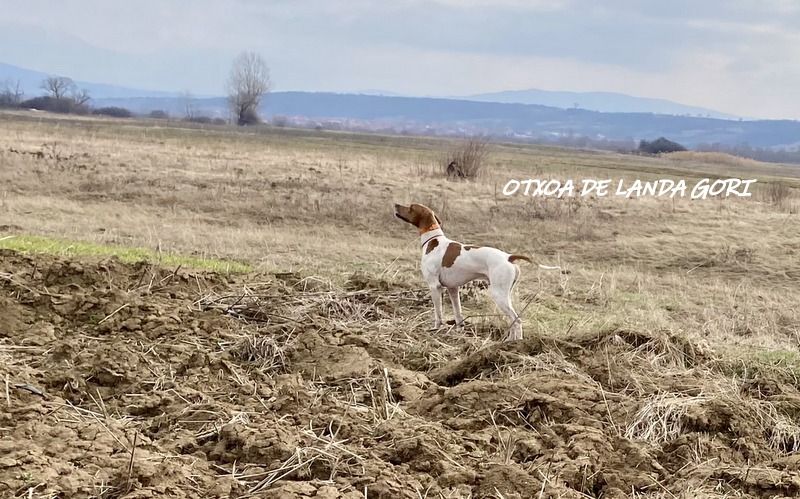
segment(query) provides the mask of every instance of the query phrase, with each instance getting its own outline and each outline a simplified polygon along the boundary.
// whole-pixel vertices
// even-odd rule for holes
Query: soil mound
[[[300,498],[539,497],[796,497],[800,495],[800,399],[797,378],[782,372],[729,365],[689,339],[667,333],[611,330],[559,339],[535,335],[514,343],[487,343],[491,330],[428,331],[428,293],[387,279],[356,273],[343,288],[294,273],[231,278],[113,260],[83,261],[0,251],[0,375],[6,388],[0,413],[0,497],[296,497]]]

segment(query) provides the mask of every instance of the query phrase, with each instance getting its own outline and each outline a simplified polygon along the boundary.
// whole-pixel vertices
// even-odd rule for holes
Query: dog
[[[509,341],[522,339],[523,335],[521,319],[512,306],[511,293],[520,276],[520,269],[514,262],[521,260],[531,262],[530,257],[507,253],[495,248],[465,245],[447,238],[441,227],[441,222],[431,209],[420,204],[413,204],[406,206],[394,204],[394,213],[397,218],[417,227],[420,236],[422,257],[421,262],[421,269],[423,277],[429,287],[434,307],[434,318],[433,329],[442,327],[442,289],[447,289],[453,309],[456,325],[463,325],[464,321],[461,311],[459,291],[460,286],[477,279],[488,281],[490,295],[499,308],[513,322],[505,340]],[[539,266],[543,268],[554,269],[559,267]]]

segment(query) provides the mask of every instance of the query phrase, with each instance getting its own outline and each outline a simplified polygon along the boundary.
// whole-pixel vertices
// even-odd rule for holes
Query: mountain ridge
[[[101,98],[124,98],[147,97],[179,97],[181,93],[175,92],[131,88],[112,84],[89,82],[78,80],[73,80],[77,87],[82,89],[86,89],[92,97]],[[0,84],[7,82],[13,84],[18,80],[27,99],[45,93],[40,87],[43,80],[50,76],[66,76],[34,70],[0,62]]]
[[[689,147],[705,144],[742,145],[772,148],[796,148],[800,143],[800,122],[788,120],[739,120],[642,112],[607,112],[533,104],[510,103],[452,98],[395,96],[353,93],[285,91],[268,93],[260,110],[263,117],[288,116],[307,125],[378,130],[393,130],[405,133],[422,134],[436,133],[449,135],[484,134],[514,138],[558,141],[565,138],[585,137],[594,140],[649,140],[663,136]],[[175,116],[183,116],[190,107],[196,115],[228,118],[227,100],[223,97],[191,97],[173,92],[154,91],[76,81],[79,87],[89,90],[95,107],[118,106],[143,114],[153,110],[164,110]],[[15,75],[19,76],[28,97],[41,94],[40,84],[46,73],[0,64],[0,83]],[[9,72],[8,68],[23,71]]]
[[[691,147],[701,144],[750,145],[756,147],[796,147],[800,142],[800,122],[788,120],[727,120],[715,118],[678,116],[647,113],[606,113],[581,109],[565,109],[538,105],[485,102],[425,97],[390,97],[373,95],[291,91],[269,93],[259,110],[266,119],[276,116],[296,117],[330,126],[356,126],[375,129],[393,129],[418,134],[433,132],[454,135],[474,133],[521,138],[556,140],[560,137],[586,137],[594,139],[627,140],[653,139],[662,136]],[[100,99],[101,104],[125,107],[141,113],[160,108],[180,117],[189,102],[196,113],[210,116],[227,117],[226,100],[222,97],[190,100],[157,98],[141,99]]]
[[[741,116],[721,112],[703,107],[688,105],[661,98],[642,97],[616,92],[595,91],[591,92],[559,91],[544,90],[532,88],[521,90],[510,90],[470,95],[460,98],[484,102],[512,103],[545,105],[564,109],[575,108],[604,112],[651,112],[657,114],[667,114],[681,116],[687,115],[725,119],[737,119]]]
[[[687,105],[665,99],[634,96],[616,92],[588,92],[556,91],[535,89],[510,90],[461,96],[440,97],[456,100],[541,105],[564,109],[577,108],[591,111],[610,112],[648,112],[658,114],[687,115],[728,119],[739,119],[737,116],[701,107]],[[111,84],[75,80],[76,85],[89,91],[92,96],[98,99],[114,98],[161,97],[181,97],[181,93],[159,90],[140,89]],[[41,81],[52,74],[0,62],[0,82],[19,80],[26,95],[30,97],[43,93],[40,87]],[[413,96],[381,89],[363,89],[350,92],[338,92],[344,94],[393,97],[428,98],[424,96]],[[216,97],[208,95],[204,97]]]

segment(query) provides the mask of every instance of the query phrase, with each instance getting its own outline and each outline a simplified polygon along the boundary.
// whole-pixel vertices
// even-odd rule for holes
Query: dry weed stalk
[[[274,283],[265,283],[263,292],[253,287],[244,287],[240,294],[219,295],[213,292],[197,300],[196,305],[201,309],[217,309],[229,315],[248,321],[271,324],[291,323],[301,325],[320,319],[340,322],[343,326],[359,323],[369,323],[376,320],[395,317],[401,308],[418,306],[425,302],[424,290],[389,291],[370,289],[347,291],[337,288],[325,291],[300,291],[293,287],[283,289]],[[273,312],[280,309],[280,314]]]
[[[517,446],[518,438],[514,436],[513,432],[507,428],[503,427],[502,430],[497,424],[495,420],[495,411],[491,411],[490,416],[491,422],[496,434],[497,443],[496,447],[495,454],[500,456],[502,464],[510,464],[513,460],[513,456]]]
[[[672,440],[680,435],[682,430],[682,419],[690,407],[701,405],[709,400],[709,396],[686,396],[670,393],[663,393],[652,396],[639,410],[625,432],[625,437],[631,439],[640,439],[658,443]]]
[[[287,371],[288,361],[286,352],[292,338],[291,334],[275,337],[259,331],[251,332],[242,331],[242,336],[232,348],[235,356],[241,359],[255,364],[260,371],[270,374],[281,374]]]
[[[133,421],[133,417],[122,417],[118,415],[114,417],[112,417],[107,414],[103,414],[73,405],[71,402],[67,401],[66,405],[75,410],[77,414],[84,417],[86,421],[90,418],[102,426],[105,431],[126,451],[130,451],[127,446],[116,434],[112,429],[113,426],[121,426],[124,428],[129,423]],[[119,430],[123,433],[125,431]],[[103,418],[101,421],[101,415]]]
[[[326,393],[333,393],[332,401],[339,406],[343,406],[346,412],[353,412],[371,417],[373,424],[378,424],[390,420],[399,415],[406,417],[405,412],[395,400],[392,390],[387,368],[381,368],[373,371],[370,375],[358,378],[349,378],[341,380],[334,386],[325,386]]]
[[[664,368],[685,369],[692,367],[695,363],[694,352],[687,352],[683,349],[681,344],[673,341],[671,337],[667,335],[658,335],[629,352],[624,354],[630,359],[631,363],[637,359],[643,359],[655,368],[666,369]]]
[[[335,432],[330,428],[318,435],[312,426],[302,432],[310,442],[307,446],[297,447],[294,453],[278,467],[268,472],[266,476],[247,491],[250,495],[267,489],[280,480],[298,473],[310,473],[312,464],[322,463],[329,474],[328,480],[332,481],[340,471],[344,470],[350,473],[352,468],[360,465],[363,474],[363,458],[346,447],[347,440],[337,440]]]
[[[506,362],[501,365],[495,365],[493,370],[481,376],[485,376],[491,379],[517,380],[527,375],[537,372],[556,372],[565,373],[590,384],[594,384],[594,380],[573,363],[566,359],[564,355],[559,352],[553,351],[547,351],[536,355],[532,355],[516,354],[512,355],[512,360]]]
[[[800,452],[800,426],[793,420],[785,415],[779,414],[770,414],[772,420],[768,430],[768,442],[771,447],[779,452],[787,454],[792,454]]]
[[[233,412],[229,418],[220,418],[212,422],[212,428],[208,430],[197,432],[195,436],[198,441],[204,440],[219,434],[225,427],[236,425],[248,426],[250,422],[250,416],[245,412]]]

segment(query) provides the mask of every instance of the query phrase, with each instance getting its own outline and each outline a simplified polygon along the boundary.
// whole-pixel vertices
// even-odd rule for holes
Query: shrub
[[[239,115],[238,122],[237,122],[239,126],[255,125],[260,123],[260,120],[255,109],[247,109],[242,111]]]
[[[288,125],[289,121],[287,117],[281,115],[277,115],[273,117],[271,121],[273,126],[280,127],[285,127]]]
[[[169,115],[166,111],[162,110],[152,110],[148,115],[149,118],[158,119],[169,119]]]
[[[10,94],[4,92],[0,94],[0,107],[5,108],[13,108],[18,106],[19,104],[14,97]]]
[[[201,116],[188,116],[184,118],[184,121],[201,124],[225,125],[229,123],[227,120],[219,117],[215,118],[199,115]]]
[[[656,154],[683,151],[688,150],[683,146],[675,142],[669,140],[663,137],[659,137],[658,139],[649,142],[645,140],[641,140],[638,149],[639,152],[650,154]]]
[[[212,122],[212,118],[207,116],[188,116],[183,120],[185,121],[194,123],[205,124],[211,124]]]
[[[133,114],[130,110],[120,107],[111,106],[94,109],[93,114],[97,115],[101,115],[120,118],[129,118],[133,116]]]
[[[482,173],[485,161],[488,155],[488,142],[482,138],[470,138],[457,145],[444,156],[442,163],[443,173],[450,179],[473,179],[479,177]]]
[[[20,107],[25,108],[60,113],[88,114],[90,110],[85,103],[80,103],[73,99],[68,97],[55,98],[50,96],[42,96],[26,100],[21,103]]]

